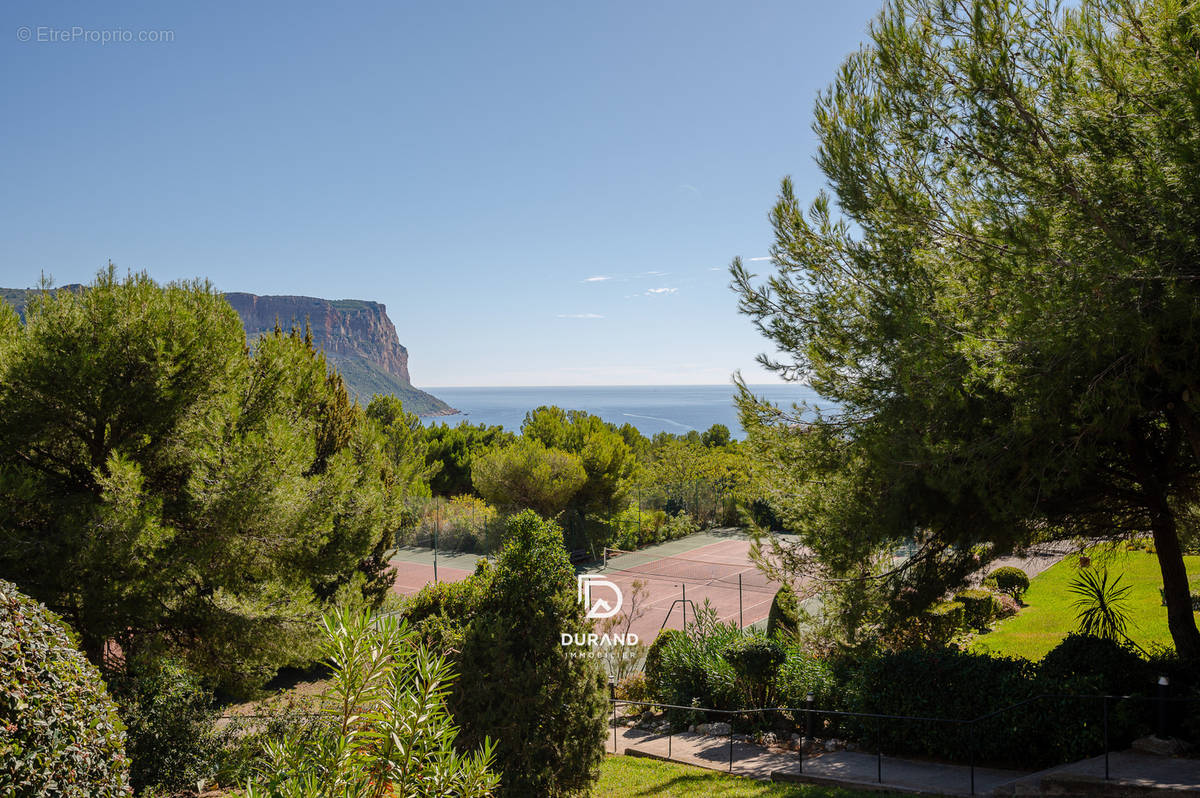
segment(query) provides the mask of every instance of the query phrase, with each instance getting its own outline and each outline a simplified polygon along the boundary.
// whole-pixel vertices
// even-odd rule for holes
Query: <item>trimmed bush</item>
[[[777,591],[772,602],[769,613],[767,627],[767,636],[772,639],[779,637],[788,638],[794,637],[798,631],[800,616],[799,604],[796,596],[790,585],[785,583]]]
[[[1116,695],[1147,692],[1153,684],[1148,662],[1129,646],[1094,636],[1071,634],[1048,653],[1039,665],[1039,675],[1045,679],[1054,681],[1087,680],[1094,683],[1094,692]]]
[[[1010,596],[1015,600],[1019,602],[1022,596],[1029,587],[1029,579],[1027,575],[1022,569],[1011,566],[1005,566],[994,569],[985,580],[985,585],[994,586],[997,591]]]
[[[965,606],[961,601],[939,602],[922,613],[926,632],[926,643],[935,646],[942,646],[949,642],[953,637],[963,630],[965,619]]]
[[[955,600],[964,606],[964,621],[965,625],[977,631],[982,631],[986,630],[996,615],[998,608],[994,594],[987,590],[981,589],[970,589],[961,591],[955,595]]]
[[[765,707],[771,703],[771,690],[780,666],[785,658],[785,650],[773,640],[755,635],[746,635],[726,646],[721,655],[734,669],[739,681],[740,688],[748,702],[747,707]]]
[[[99,674],[76,647],[67,626],[41,604],[20,593],[13,584],[0,580],[0,794],[19,798],[48,795],[84,798],[130,795],[128,763],[124,750],[124,731],[116,709]]]
[[[686,637],[683,631],[674,629],[663,629],[659,633],[650,647],[645,659],[644,670],[648,688],[653,695],[661,697],[663,669],[663,660],[664,652],[674,639]]]
[[[1026,660],[993,657],[951,649],[902,651],[871,657],[849,666],[843,691],[846,709],[857,712],[968,720],[1033,696],[1034,665]],[[966,762],[971,755],[970,740],[956,723],[912,721],[889,722],[878,726],[872,721],[847,720],[845,733],[871,747],[880,744],[875,736],[877,728],[886,752],[898,754],[922,755]],[[988,750],[980,749],[979,754],[1018,762],[1026,753],[1027,736],[1010,734],[988,735]],[[1011,725],[1012,717],[1001,719]]]

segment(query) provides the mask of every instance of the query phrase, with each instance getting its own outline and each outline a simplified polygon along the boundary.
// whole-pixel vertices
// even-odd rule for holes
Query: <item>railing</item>
[[[1109,723],[1110,707],[1115,701],[1151,702],[1158,711],[1157,730],[1162,737],[1166,735],[1168,706],[1200,703],[1198,698],[1185,698],[1103,695],[1078,695],[1045,693],[970,719],[857,712],[816,708],[811,700],[805,707],[778,707],[725,710],[704,707],[675,705],[659,702],[610,699],[612,708],[613,752],[617,754],[617,709],[620,705],[662,709],[729,717],[728,770],[732,773],[734,764],[734,718],[775,713],[804,718],[805,739],[813,740],[813,723],[815,718],[825,716],[863,719],[873,724],[874,732],[877,783],[883,784],[884,745],[880,727],[884,722],[912,722],[952,724],[961,727],[968,739],[970,794],[976,795],[977,740],[978,726],[1004,714],[1049,699],[1088,702],[1101,701],[1105,781],[1111,780],[1110,756],[1111,746]],[[675,723],[668,720],[667,737],[667,758],[671,759]],[[804,772],[804,751],[802,742],[797,759],[799,771]]]

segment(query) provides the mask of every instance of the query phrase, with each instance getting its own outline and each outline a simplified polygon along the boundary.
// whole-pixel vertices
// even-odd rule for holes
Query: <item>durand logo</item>
[[[601,576],[586,574],[578,576],[578,584],[577,588],[578,600],[587,608],[586,617],[590,619],[605,619],[616,615],[621,609],[623,602],[623,596],[618,586],[612,582]],[[602,597],[593,600],[592,592],[594,588],[605,588],[611,592],[616,602],[611,602]]]

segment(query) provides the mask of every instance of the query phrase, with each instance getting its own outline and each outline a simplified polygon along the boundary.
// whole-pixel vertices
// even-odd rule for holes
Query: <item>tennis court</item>
[[[633,621],[629,629],[645,643],[651,643],[661,627],[680,629],[684,622],[684,607],[689,621],[694,617],[694,608],[703,606],[707,599],[723,622],[734,621],[746,626],[766,619],[775,593],[781,585],[770,580],[757,569],[750,558],[750,540],[736,538],[716,542],[678,554],[664,556],[651,551],[619,552],[610,549],[606,566],[597,571],[621,589],[625,602],[622,612],[629,612],[634,581],[643,582],[643,597],[638,601],[640,616]]]
[[[434,566],[431,564],[393,559],[390,564],[397,569],[397,576],[391,588],[393,592],[402,595],[412,595],[416,593],[427,584],[434,582]],[[472,571],[439,564],[437,568],[437,581],[446,582],[456,582],[465,579]]]
[[[644,586],[636,610],[639,614],[627,628],[649,645],[665,622],[667,628],[682,629],[685,615],[690,622],[694,617],[695,609],[709,602],[722,622],[734,621],[746,626],[765,620],[779,583],[767,579],[755,566],[750,558],[751,541],[743,536],[718,536],[703,534],[633,552],[610,549],[606,566],[587,570],[613,582],[622,592],[624,598],[623,615],[630,610],[634,581],[641,581]],[[391,589],[399,595],[412,595],[434,580],[432,551],[408,546],[390,559],[398,574]],[[437,581],[456,582],[469,576],[479,555],[443,552],[437,567]],[[618,631],[626,631],[623,623]]]

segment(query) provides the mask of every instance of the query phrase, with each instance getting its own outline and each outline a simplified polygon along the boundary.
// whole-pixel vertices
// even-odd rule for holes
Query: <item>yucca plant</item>
[[[494,757],[494,743],[486,737],[480,749],[464,756],[452,748],[457,732],[445,704],[454,676],[444,658],[419,645],[413,631],[394,617],[372,618],[369,613],[346,612],[325,618],[326,656],[334,671],[324,702],[327,724],[315,733],[293,736],[267,744],[260,776],[247,786],[246,798],[425,798],[454,795],[464,798],[491,798],[500,778],[490,770]]]
[[[1107,570],[1098,571],[1083,568],[1070,584],[1069,591],[1079,597],[1071,605],[1079,610],[1076,617],[1078,633],[1113,641],[1131,641],[1126,633],[1130,612],[1128,601],[1131,585],[1121,583],[1123,575],[1119,575],[1110,582]]]

